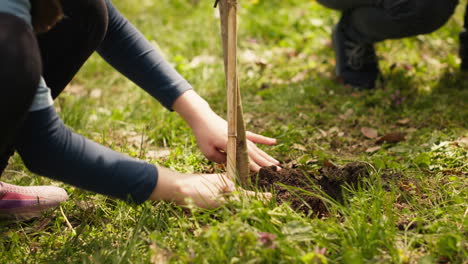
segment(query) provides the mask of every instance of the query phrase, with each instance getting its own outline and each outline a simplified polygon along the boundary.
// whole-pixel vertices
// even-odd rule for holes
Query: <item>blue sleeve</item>
[[[24,125],[19,134],[16,148],[27,168],[37,174],[58,180],[84,189],[138,203],[146,201],[154,190],[157,183],[158,173],[157,169],[154,165],[129,157],[98,144],[70,131],[63,123],[56,113],[54,107],[52,106],[42,110],[29,113]]]
[[[31,4],[29,0],[1,0],[0,3],[0,12],[9,14],[14,15],[20,18],[24,21],[30,26],[31,26],[31,22],[32,20],[30,10],[31,12]]]
[[[109,18],[109,23],[107,32],[105,38],[98,49],[98,53],[112,66],[147,92],[164,106],[170,110],[175,100],[183,93],[192,88],[188,82],[181,76],[176,71],[136,28],[130,24],[112,4],[110,0],[106,0]]]

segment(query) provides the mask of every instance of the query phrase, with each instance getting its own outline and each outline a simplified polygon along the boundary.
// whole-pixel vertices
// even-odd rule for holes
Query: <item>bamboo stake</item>
[[[237,0],[219,0],[219,7],[221,22],[221,35],[222,35],[226,82],[228,106],[228,135],[227,158],[227,175],[232,179],[239,175],[241,183],[245,185],[248,181],[249,171],[249,161],[247,151],[245,123],[244,122],[240,91],[238,83],[237,68]]]

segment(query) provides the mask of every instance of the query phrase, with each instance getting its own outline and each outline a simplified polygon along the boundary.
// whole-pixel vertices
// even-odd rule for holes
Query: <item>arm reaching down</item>
[[[198,207],[212,208],[221,206],[225,201],[224,196],[234,191],[234,183],[223,175],[182,174],[165,168],[155,166],[140,160],[129,157],[87,139],[73,132],[63,124],[52,106],[44,109],[30,113],[20,133],[21,142],[17,143],[17,150],[28,169],[35,173],[67,183],[87,190],[133,202],[142,203],[147,200],[160,200],[171,201],[183,206],[188,203],[187,199],[191,199]],[[239,189],[241,193],[248,195],[259,195],[254,193]],[[260,194],[262,198],[269,198],[270,194]]]
[[[16,147],[27,168],[33,172],[51,178],[88,190],[126,200],[129,199],[137,203],[141,203],[148,199],[157,182],[158,172],[154,165],[132,158],[107,148],[71,131],[58,116],[53,106],[38,111],[30,112],[21,130]]]

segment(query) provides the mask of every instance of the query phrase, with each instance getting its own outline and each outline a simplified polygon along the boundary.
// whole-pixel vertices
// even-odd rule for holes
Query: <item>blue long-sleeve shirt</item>
[[[106,5],[108,10],[109,22],[105,38],[98,49],[100,56],[116,69],[143,89],[160,102],[165,108],[171,109],[173,103],[184,92],[192,88],[188,82],[178,73],[173,68],[164,58],[134,26],[126,19],[121,14],[113,5],[110,0],[106,0]],[[29,0],[2,0],[0,3],[0,12],[6,12],[17,16],[22,19],[31,26],[31,15],[30,11],[31,7]],[[37,111],[48,107],[52,105],[52,99],[50,94],[50,90],[47,86],[43,78],[41,78],[35,98],[29,111]]]

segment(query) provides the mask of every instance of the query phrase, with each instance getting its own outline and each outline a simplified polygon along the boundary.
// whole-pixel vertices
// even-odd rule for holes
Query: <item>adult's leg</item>
[[[1,126],[0,133],[0,156],[4,156],[11,146],[16,134],[27,114],[38,86],[41,72],[41,64],[39,51],[35,36],[31,29],[24,21],[17,17],[6,13],[0,13],[0,94],[0,122]],[[0,175],[4,168],[5,162],[1,160],[0,165]]]
[[[333,45],[336,56],[336,75],[342,79],[345,84],[361,88],[373,88],[380,72],[373,44],[381,40],[400,38],[432,32],[444,24],[454,12],[458,0],[435,0],[431,1],[421,0],[368,0],[359,0],[347,2],[346,0],[319,0],[323,4],[343,10],[342,17],[333,32]]]
[[[458,0],[434,0],[430,1],[424,0],[382,0],[379,6],[365,6],[346,11],[343,14],[342,22],[343,27],[349,36],[358,42],[365,43],[372,43],[388,39],[395,39],[429,33],[434,31],[446,23],[453,13],[458,3]]]
[[[465,13],[464,26],[463,30],[460,34],[460,49],[459,54],[462,62],[461,65],[461,69],[467,72],[468,68],[468,5],[467,5]]]
[[[48,32],[38,36],[38,40],[43,60],[44,78],[47,84],[51,88],[53,98],[57,97],[76,74],[88,58],[97,48],[104,38],[107,29],[108,21],[108,17],[106,5],[104,0],[62,0],[63,9],[65,16],[57,25]]]
[[[367,6],[379,6],[380,1],[382,0],[317,0],[317,2],[329,8],[342,11],[345,11],[357,8],[359,8]]]

